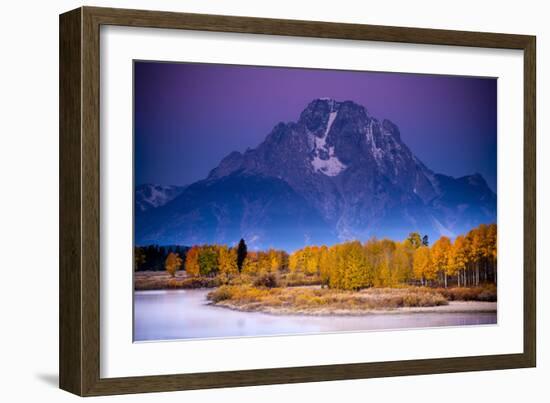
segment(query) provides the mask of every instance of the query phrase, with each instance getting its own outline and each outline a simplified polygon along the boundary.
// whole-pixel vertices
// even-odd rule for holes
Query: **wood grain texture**
[[[100,71],[99,64],[99,24],[95,22],[87,9],[82,8],[82,101],[84,106],[81,112],[82,118],[82,191],[82,266],[82,342],[84,347],[82,353],[83,358],[82,389],[86,395],[93,389],[99,377],[100,371],[100,268],[100,129],[99,113],[100,109],[99,92],[100,83],[99,78]]]
[[[78,9],[60,16],[59,60],[60,64],[59,79],[60,105],[59,123],[60,127],[59,161],[60,167],[60,188],[59,223],[60,227],[59,254],[60,267],[59,278],[59,315],[60,337],[59,344],[60,388],[81,395],[82,359],[81,353],[83,349],[81,337],[82,333],[81,288],[82,272],[80,264],[81,256],[81,178],[80,174],[81,144],[81,113],[82,107],[80,94],[81,78],[81,10]]]
[[[530,37],[527,41],[524,50],[524,269],[524,356],[531,366],[536,366],[536,41],[535,37]]]
[[[84,7],[60,16],[60,285],[60,387],[73,393],[85,396],[271,384],[321,381],[530,367],[536,364],[536,327],[535,312],[536,254],[535,121],[536,103],[535,40],[534,36],[440,30],[240,17]],[[101,25],[113,25],[309,37],[494,48],[520,49],[524,51],[524,198],[524,353],[518,354],[319,366],[121,378],[100,378],[100,292],[99,264],[100,242],[99,219],[100,198],[99,71],[99,33]]]
[[[88,7],[84,8],[99,22],[106,25],[120,25],[140,27],[167,28],[223,32],[246,33],[323,38],[380,41],[391,42],[464,46],[476,47],[522,49],[529,37],[524,35],[430,29],[354,24],[346,24],[327,22],[228,16],[154,11]]]

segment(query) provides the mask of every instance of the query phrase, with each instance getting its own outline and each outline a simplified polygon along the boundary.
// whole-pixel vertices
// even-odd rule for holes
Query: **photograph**
[[[181,62],[133,59],[133,207],[133,289],[133,342],[334,333],[497,325],[497,77],[487,77]]]

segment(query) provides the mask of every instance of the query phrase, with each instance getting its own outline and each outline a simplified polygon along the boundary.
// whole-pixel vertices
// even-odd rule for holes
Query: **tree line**
[[[248,251],[245,241],[242,238],[236,248],[231,248],[225,245],[208,245],[194,246],[189,249],[185,261],[185,269],[190,276],[205,276],[222,275],[231,276],[240,274],[249,275],[258,275],[272,272],[285,271],[288,266],[288,255],[284,250],[271,249],[264,251]]]
[[[430,247],[426,236],[422,237],[416,232],[410,234],[408,238],[400,243],[389,239],[371,239],[363,244],[358,241],[346,242],[329,247],[325,246],[309,246],[292,253],[289,258],[289,267],[291,271],[299,271],[312,275],[319,275],[322,284],[338,289],[355,290],[371,287],[393,287],[401,285],[418,285],[447,287],[451,285],[462,286],[476,286],[482,283],[497,283],[497,229],[496,224],[487,225],[483,224],[463,235],[458,235],[453,242],[448,237],[442,236]]]
[[[443,235],[430,246],[428,237],[413,231],[404,241],[372,238],[366,242],[351,241],[329,246],[307,246],[290,254],[282,250],[272,249],[265,251],[248,251],[245,242],[242,238],[236,248],[225,245],[198,245],[191,247],[163,247],[153,246],[137,248],[135,254],[136,268],[147,267],[156,270],[166,270],[173,275],[180,269],[184,269],[188,275],[195,277],[210,277],[219,276],[226,279],[241,275],[256,276],[271,273],[292,273],[315,278],[324,286],[345,290],[357,290],[370,287],[394,287],[402,285],[418,285],[443,287],[454,286],[476,286],[482,283],[497,283],[497,226],[481,224],[464,235],[459,235],[453,240]]]
[[[189,247],[185,246],[175,245],[167,246],[149,245],[147,246],[138,246],[134,247],[134,271],[141,271],[147,270],[156,271],[162,271],[166,270],[166,260],[171,253],[176,254],[184,261]]]

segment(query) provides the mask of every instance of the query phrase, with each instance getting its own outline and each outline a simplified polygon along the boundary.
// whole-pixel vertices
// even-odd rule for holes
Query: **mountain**
[[[278,123],[257,148],[228,154],[209,174],[207,178],[189,186],[171,201],[136,218],[136,240],[137,244],[154,243],[169,243],[188,244],[216,242],[233,244],[242,236],[255,248],[278,247],[292,250],[310,243],[332,243],[349,239],[367,239],[373,236],[403,239],[410,231],[419,231],[433,239],[443,235],[452,236],[467,231],[481,222],[496,222],[496,197],[480,174],[456,178],[434,173],[415,156],[401,139],[399,128],[388,120],[379,120],[371,116],[365,107],[350,101],[340,102],[330,99],[318,99],[309,103],[296,122]]]
[[[135,191],[135,198],[134,198],[136,214],[140,214],[154,208],[161,207],[175,198],[186,188],[182,186],[169,186],[149,184],[145,184],[136,186]]]
[[[296,245],[308,243],[325,243],[335,238],[330,229],[319,213],[309,205],[307,201],[281,179],[259,175],[237,174],[225,176],[215,181],[202,181],[192,184],[178,197],[163,207],[153,210],[141,217],[136,216],[136,243],[141,245],[150,244],[174,244],[189,245],[208,243],[224,243],[233,244],[243,237],[250,246],[262,247],[273,244],[286,249],[292,248]]]

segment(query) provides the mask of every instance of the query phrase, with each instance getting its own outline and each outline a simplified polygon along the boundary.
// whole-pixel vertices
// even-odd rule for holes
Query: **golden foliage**
[[[237,265],[237,250],[223,245],[212,245],[194,246],[187,253],[185,268],[190,276],[216,276],[222,284],[253,283],[256,277],[270,278],[278,278],[282,284],[291,285],[319,284],[333,289],[348,290],[359,290],[372,287],[400,287],[405,285],[454,286],[476,286],[482,283],[496,283],[497,245],[497,224],[487,225],[483,224],[463,235],[459,235],[453,241],[445,235],[436,240],[432,246],[428,246],[427,238],[413,232],[402,242],[373,238],[362,244],[358,241],[351,241],[330,246],[307,246],[290,254],[280,250],[272,249],[265,251],[249,251],[245,257],[240,274]],[[276,277],[269,277],[268,274],[276,274]]]
[[[242,286],[223,286],[209,293],[207,298],[214,303],[249,311],[269,311],[274,308],[279,312],[293,311],[303,313],[327,313],[334,311],[353,313],[358,313],[380,309],[392,309],[406,307],[424,307],[446,305],[447,301],[439,291],[423,287],[393,288],[375,288],[359,291],[350,291],[301,287],[285,288],[259,288],[246,285]]]
[[[185,264],[185,269],[188,275],[196,277],[200,275],[199,254],[200,250],[198,246],[194,246],[187,252]]]
[[[179,268],[180,268],[182,264],[182,260],[179,255],[179,254],[171,252],[167,257],[165,263],[165,268],[168,273],[174,278],[176,273]]]

